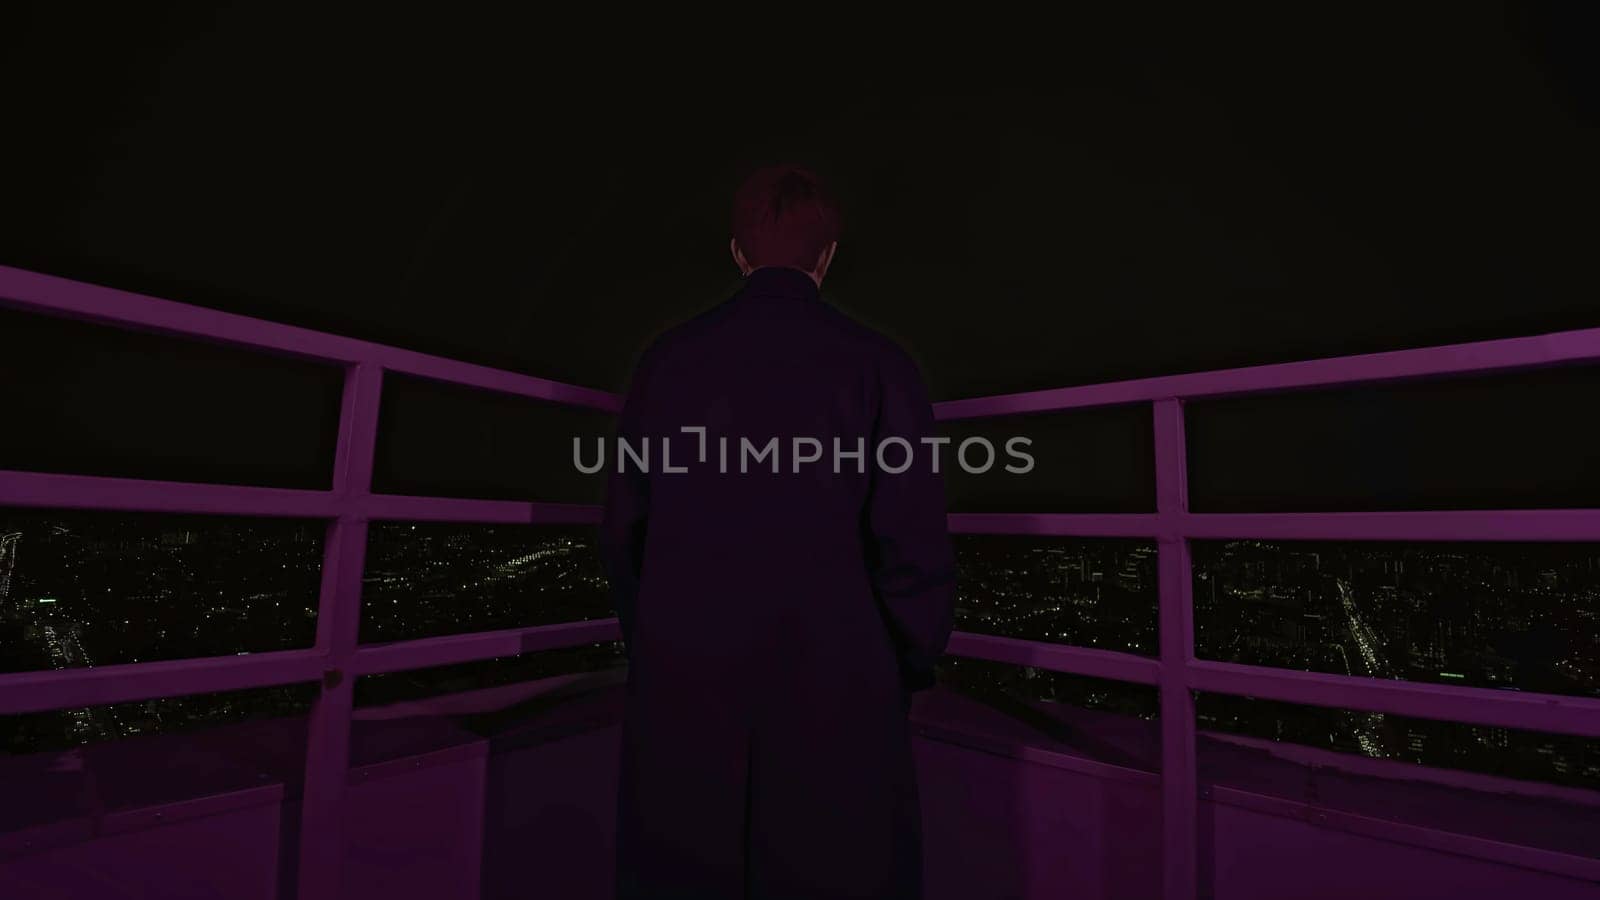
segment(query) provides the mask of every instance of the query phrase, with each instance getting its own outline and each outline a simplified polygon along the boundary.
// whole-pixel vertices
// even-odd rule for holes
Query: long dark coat
[[[907,721],[910,692],[928,685],[953,623],[954,567],[941,477],[935,469],[931,408],[917,366],[897,345],[825,304],[808,275],[793,268],[756,269],[733,298],[664,334],[642,355],[619,420],[618,436],[649,462],[648,475],[629,456],[620,475],[613,445],[602,542],[629,659],[618,825],[618,895],[653,900],[911,898],[920,896],[920,818]],[[888,437],[883,463],[899,469],[913,450],[911,467],[896,475],[878,467],[875,448]],[[816,439],[822,457],[793,471],[796,460],[818,450],[796,437]],[[834,465],[834,438],[842,451],[865,450]],[[777,459],[757,456],[775,436]]]

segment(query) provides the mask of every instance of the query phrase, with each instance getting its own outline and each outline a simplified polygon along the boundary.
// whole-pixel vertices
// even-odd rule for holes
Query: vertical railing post
[[[342,896],[342,867],[345,845],[343,804],[348,771],[354,675],[349,664],[358,644],[361,589],[369,527],[361,501],[370,493],[382,384],[382,368],[374,363],[359,363],[346,370],[332,488],[339,501],[339,515],[329,526],[322,576],[316,646],[326,657],[321,691],[311,710],[308,726],[296,896],[301,900],[334,900]]]
[[[1162,743],[1163,900],[1194,900],[1198,895],[1198,774],[1196,756],[1194,703],[1188,684],[1188,666],[1193,657],[1192,574],[1189,543],[1179,529],[1179,518],[1187,509],[1187,467],[1183,403],[1178,398],[1154,401],[1154,435],[1158,515],[1163,519],[1159,548],[1159,581],[1160,711]]]

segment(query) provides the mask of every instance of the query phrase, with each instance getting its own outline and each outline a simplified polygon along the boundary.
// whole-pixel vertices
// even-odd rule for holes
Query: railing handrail
[[[192,339],[305,360],[349,366],[362,363],[379,366],[386,371],[500,393],[613,412],[620,409],[621,398],[613,393],[374,342],[294,326],[0,265],[0,306],[138,331]]]
[[[1600,361],[1600,327],[1527,336],[1432,346],[1144,378],[947,401],[935,405],[940,419],[954,419],[1058,411],[1138,403],[1166,399],[1189,399],[1267,393],[1507,371]]]
[[[135,330],[149,331],[335,364],[373,363],[389,371],[491,391],[610,411],[620,409],[621,397],[613,392],[570,384],[351,337],[347,337],[0,265],[0,305]],[[1159,376],[935,402],[936,418],[957,419],[1134,404],[1162,399],[1188,399],[1511,370],[1600,361],[1600,327],[1523,336]]]

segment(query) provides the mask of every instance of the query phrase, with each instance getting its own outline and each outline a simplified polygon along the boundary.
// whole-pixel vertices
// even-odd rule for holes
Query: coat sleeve
[[[873,463],[864,519],[866,557],[873,589],[899,652],[904,686],[912,692],[934,685],[934,668],[944,650],[953,625],[956,580],[954,554],[948,530],[943,477],[934,465],[935,448],[922,440],[934,436],[932,409],[919,371],[909,357],[897,349],[882,366],[878,413],[870,455],[887,439],[882,459],[891,467],[898,467],[907,450],[893,438],[903,438],[912,452],[910,467],[896,474]]]
[[[599,541],[599,549],[623,638],[625,652],[631,652],[636,607],[642,570],[649,509],[649,475],[630,465],[625,472],[621,471],[619,446],[614,441],[606,458],[610,464]],[[647,351],[637,365],[617,421],[615,437],[639,449],[644,434],[643,415],[651,374],[651,352]]]

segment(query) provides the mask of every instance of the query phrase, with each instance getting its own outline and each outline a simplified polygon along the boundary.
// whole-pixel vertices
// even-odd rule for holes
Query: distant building
[[[6,600],[9,595],[11,579],[15,565],[17,549],[22,533],[17,532],[0,535],[0,601]]]

